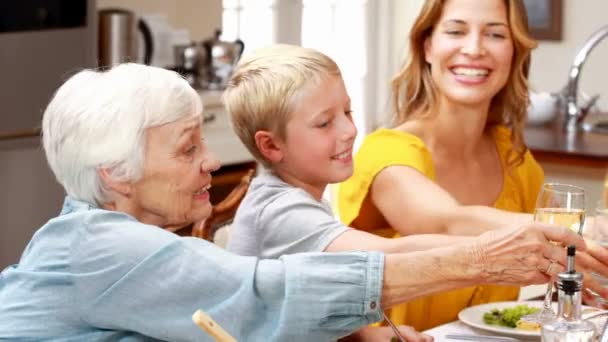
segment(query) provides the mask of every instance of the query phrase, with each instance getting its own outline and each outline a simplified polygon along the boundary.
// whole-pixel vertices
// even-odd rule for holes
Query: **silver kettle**
[[[174,46],[174,70],[180,73],[188,81],[190,85],[196,89],[200,88],[204,88],[208,87],[206,75],[208,71],[208,61],[206,51],[201,45],[194,42],[186,45],[178,45]]]
[[[244,42],[238,38],[233,42],[224,41],[220,40],[221,30],[216,30],[213,38],[203,41],[203,45],[206,52],[206,68],[203,77],[206,81],[208,88],[217,89],[221,89],[225,88],[231,76],[235,66],[244,51]]]
[[[99,41],[98,39],[99,66],[103,67],[125,62],[138,62],[138,56],[139,52],[138,45],[140,40],[137,36],[139,31],[144,45],[144,50],[143,63],[150,64],[154,50],[152,34],[150,29],[144,20],[138,19],[134,13],[126,9],[110,8],[98,11],[99,19]]]

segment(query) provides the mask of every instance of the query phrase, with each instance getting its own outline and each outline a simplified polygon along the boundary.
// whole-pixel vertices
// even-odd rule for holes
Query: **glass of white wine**
[[[581,235],[585,220],[585,192],[583,188],[572,185],[556,183],[545,183],[542,187],[537,199],[534,220],[538,222],[548,223],[566,227]],[[552,307],[553,279],[548,284],[543,307],[539,312],[522,317],[523,321],[543,324],[552,321],[556,315]]]

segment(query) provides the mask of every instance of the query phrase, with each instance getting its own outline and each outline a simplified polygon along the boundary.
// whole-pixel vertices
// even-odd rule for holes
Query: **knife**
[[[480,335],[464,334],[447,334],[444,336],[448,339],[458,340],[473,341],[480,341],[501,342],[519,342],[520,340],[511,337],[499,336]]]

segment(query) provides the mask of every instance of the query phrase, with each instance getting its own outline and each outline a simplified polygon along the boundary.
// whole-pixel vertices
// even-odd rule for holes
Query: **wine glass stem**
[[[552,303],[553,282],[552,278],[547,285],[547,290],[545,294],[544,302],[543,311],[547,311],[551,312],[553,311],[551,303]]]

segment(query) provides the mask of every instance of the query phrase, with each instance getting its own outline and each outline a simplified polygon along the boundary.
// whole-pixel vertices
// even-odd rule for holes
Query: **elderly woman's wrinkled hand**
[[[507,228],[494,230],[480,235],[472,251],[476,266],[481,268],[483,277],[482,282],[489,283],[511,285],[524,285],[542,283],[549,281],[551,277],[565,269],[566,262],[566,252],[563,246],[575,244],[577,251],[587,251],[587,246],[582,237],[563,227],[535,222],[516,228]]]

